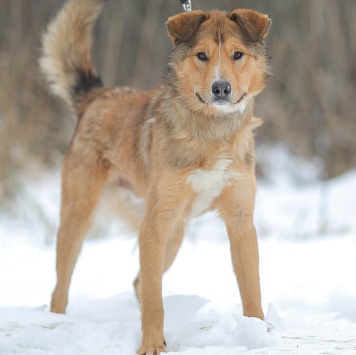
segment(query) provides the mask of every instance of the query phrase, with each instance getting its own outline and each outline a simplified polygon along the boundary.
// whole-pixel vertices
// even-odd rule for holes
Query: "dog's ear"
[[[194,34],[198,29],[202,22],[203,22],[209,18],[209,16],[206,12],[199,10],[191,11],[179,14],[169,18],[166,24],[168,30],[168,34],[171,40],[174,44],[181,42],[187,42]]]
[[[268,33],[271,23],[271,21],[268,16],[260,13],[253,10],[243,9],[234,9],[228,16],[229,19],[236,22],[240,27],[242,31],[246,33],[249,38],[254,42],[263,41],[266,37]]]

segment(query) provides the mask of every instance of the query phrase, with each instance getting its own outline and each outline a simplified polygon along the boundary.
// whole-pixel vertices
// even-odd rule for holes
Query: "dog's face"
[[[170,82],[184,99],[186,104],[194,111],[201,112],[209,116],[225,114],[239,111],[243,112],[249,99],[262,91],[265,86],[268,76],[268,60],[264,43],[271,21],[267,16],[251,10],[239,9],[229,13],[214,11],[210,12],[194,11],[180,14],[168,19],[167,26],[169,35],[174,45],[174,51],[168,68]]]

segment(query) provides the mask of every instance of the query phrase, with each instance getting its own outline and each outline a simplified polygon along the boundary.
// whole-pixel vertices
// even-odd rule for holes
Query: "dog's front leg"
[[[140,259],[140,276],[139,291],[141,303],[141,309],[143,337],[142,346],[138,353],[141,355],[155,355],[165,351],[165,343],[163,333],[163,321],[164,315],[162,297],[162,273],[163,275],[167,239],[174,230],[174,222],[172,210],[166,209],[159,211],[157,206],[150,208],[148,204],[146,215],[140,231],[139,239]]]
[[[245,316],[264,319],[261,303],[261,297],[259,271],[259,259],[257,238],[255,228],[253,222],[253,216],[255,193],[255,185],[254,178],[244,180],[244,182],[235,186],[227,189],[221,197],[219,209],[222,217],[225,221],[230,241],[233,266],[239,287],[243,306],[243,312]]]
[[[166,248],[164,265],[163,272],[164,274],[172,264],[177,254],[182,242],[184,234],[184,226],[185,228],[184,222],[178,222],[173,232],[168,237]],[[138,274],[134,282],[134,287],[137,299],[140,303],[140,274]]]

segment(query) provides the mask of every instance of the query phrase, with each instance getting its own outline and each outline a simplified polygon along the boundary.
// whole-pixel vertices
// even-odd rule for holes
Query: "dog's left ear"
[[[208,19],[208,14],[203,11],[199,10],[191,11],[179,14],[169,18],[166,24],[168,30],[168,34],[171,40],[174,44],[181,42],[187,42],[194,34],[198,29],[202,22]]]
[[[271,23],[271,21],[267,15],[257,12],[253,10],[243,9],[234,9],[228,16],[229,19],[236,22],[240,27],[242,31],[244,31],[253,42],[263,41],[266,37],[268,33]]]

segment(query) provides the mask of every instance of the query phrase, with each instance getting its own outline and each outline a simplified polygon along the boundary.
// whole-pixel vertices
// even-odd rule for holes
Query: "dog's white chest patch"
[[[188,176],[186,180],[186,183],[191,185],[192,189],[196,193],[196,197],[192,207],[191,217],[196,216],[209,209],[214,199],[220,195],[223,189],[232,178],[239,174],[228,169],[232,161],[228,159],[220,159],[211,170],[198,169]]]

